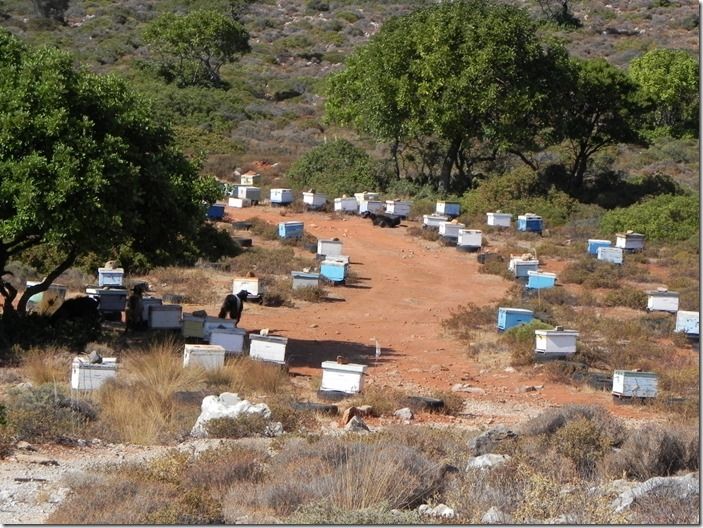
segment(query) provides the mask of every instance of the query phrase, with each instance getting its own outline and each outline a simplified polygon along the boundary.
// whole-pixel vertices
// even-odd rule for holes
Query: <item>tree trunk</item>
[[[391,145],[391,153],[394,164],[395,170],[396,179],[400,179],[401,172],[400,167],[398,156],[399,144],[399,139],[396,137]]]
[[[50,287],[54,280],[70,267],[74,263],[77,256],[77,251],[73,248],[69,253],[65,260],[60,263],[55,269],[51,271],[41,283],[27,288],[24,292],[18,303],[17,310],[18,315],[23,316],[26,314],[26,306],[30,297],[38,293],[44,292]]]
[[[574,161],[571,171],[571,184],[572,194],[577,194],[582,190],[585,172],[587,168],[588,156],[585,149],[581,148]]]
[[[440,189],[444,192],[448,192],[450,188],[451,174],[452,169],[457,162],[458,153],[462,142],[462,138],[454,138],[451,142],[442,164],[440,175]]]

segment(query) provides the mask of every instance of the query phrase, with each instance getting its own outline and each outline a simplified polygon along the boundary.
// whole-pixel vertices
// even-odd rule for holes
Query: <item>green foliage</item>
[[[158,72],[168,81],[174,81],[181,87],[203,84],[213,86],[221,85],[220,69],[225,64],[235,61],[237,56],[250,51],[247,31],[241,23],[217,11],[204,9],[192,11],[185,15],[163,14],[149,25],[144,32],[144,38],[150,47],[158,65]]]
[[[604,300],[605,306],[623,306],[642,310],[646,308],[647,302],[647,296],[643,291],[634,289],[630,287],[623,287],[608,293]]]
[[[0,270],[7,259],[27,249],[45,245],[58,255],[61,266],[68,267],[77,256],[92,252],[107,257],[123,244],[157,262],[168,261],[194,247],[192,240],[204,218],[204,201],[215,201],[216,187],[214,180],[197,176],[197,167],[176,148],[170,129],[154,117],[154,110],[123,81],[113,76],[99,76],[74,69],[72,58],[63,52],[49,48],[28,49],[8,33],[0,31],[0,106],[5,109],[0,118],[0,237]],[[156,219],[169,218],[168,223]]]
[[[36,13],[40,16],[49,19],[63,22],[65,13],[69,6],[69,0],[31,0]]]
[[[629,207],[612,210],[605,214],[601,221],[601,232],[611,235],[616,232],[631,230],[644,234],[650,240],[664,240],[668,241],[688,239],[699,232],[699,221],[700,201],[698,196],[694,194],[676,196],[668,195],[660,195]]]
[[[511,365],[516,366],[522,366],[531,364],[534,360],[535,330],[546,329],[553,329],[553,326],[536,319],[533,319],[530,323],[511,328],[501,335],[500,340],[508,345],[511,351]]]
[[[698,118],[699,110],[699,65],[695,57],[684,50],[664,49],[653,49],[633,61],[630,65],[629,76],[639,87],[641,94],[652,106],[648,124],[650,135],[672,135],[677,138],[686,135],[697,137],[699,124]]]
[[[589,479],[595,472],[596,465],[609,450],[611,441],[600,428],[598,424],[586,417],[582,417],[568,423],[558,430],[554,436],[557,452],[572,460],[581,475]]]
[[[241,438],[253,436],[262,436],[268,423],[267,419],[257,414],[249,413],[243,413],[235,418],[218,418],[210,420],[207,424],[208,436],[215,438]]]
[[[292,185],[304,189],[313,188],[317,191],[325,193],[331,198],[346,194],[350,195],[361,190],[375,190],[380,186],[376,176],[376,169],[372,160],[368,154],[348,141],[344,140],[334,140],[322,144],[309,151],[295,162],[287,174],[288,178]]]
[[[380,140],[394,143],[393,157],[402,156],[398,151],[411,144],[417,147],[424,163],[433,155],[440,166],[439,181],[445,192],[452,187],[464,191],[471,182],[471,166],[482,151],[475,146],[485,142],[494,150],[504,151],[530,149],[535,146],[537,132],[543,129],[553,93],[564,89],[558,77],[566,58],[562,47],[539,40],[537,27],[525,11],[511,6],[495,4],[487,0],[467,0],[430,6],[388,21],[368,44],[358,49],[347,61],[345,69],[329,78],[325,110],[329,120],[351,126]]]

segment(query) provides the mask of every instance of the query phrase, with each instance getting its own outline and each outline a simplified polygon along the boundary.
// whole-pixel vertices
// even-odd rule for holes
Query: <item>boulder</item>
[[[20,441],[16,443],[16,448],[21,450],[32,451],[36,451],[36,449],[32,445],[25,441]]]
[[[370,430],[363,420],[358,416],[353,416],[350,420],[345,426],[345,430],[349,432],[369,432]]]
[[[628,508],[633,502],[647,497],[652,494],[664,492],[679,499],[684,499],[699,493],[699,479],[696,474],[692,473],[684,476],[660,477],[654,477],[622,493],[611,503],[611,507],[618,513]]]
[[[350,422],[353,417],[362,415],[357,407],[352,406],[348,408],[343,412],[341,420],[341,425],[345,426]]]
[[[494,428],[486,431],[469,441],[468,446],[475,456],[488,453],[494,448],[496,444],[504,440],[514,438],[518,436],[518,433],[509,429],[504,426],[498,426]]]
[[[207,422],[213,419],[222,418],[237,418],[241,413],[257,414],[267,419],[271,418],[271,411],[265,403],[253,404],[246,400],[241,400],[236,393],[223,393],[219,396],[210,395],[204,398],[201,405],[201,412],[190,434],[195,437],[203,437],[207,436]]]
[[[478,387],[473,387],[468,384],[456,383],[451,388],[451,392],[464,392],[478,394],[484,394],[485,390]]]
[[[511,459],[510,455],[495,454],[485,454],[475,457],[471,457],[467,463],[466,470],[476,469],[488,469],[500,466]]]
[[[405,408],[399,409],[394,412],[394,416],[407,421],[412,420],[414,417],[412,410],[406,407]]]
[[[494,506],[493,506],[484,514],[481,520],[481,524],[512,524],[513,522],[512,516],[503,512]]]

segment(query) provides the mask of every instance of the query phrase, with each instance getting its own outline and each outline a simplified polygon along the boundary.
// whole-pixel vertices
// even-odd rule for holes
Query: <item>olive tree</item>
[[[109,257],[120,247],[127,246],[159,262],[175,258],[189,250],[204,220],[204,202],[216,199],[216,185],[213,179],[199,176],[197,167],[178,150],[169,127],[156,118],[150,106],[117,77],[94,75],[74,68],[71,56],[55,49],[44,48],[28,49],[8,33],[0,30],[0,272],[6,276],[8,260],[20,258],[24,252],[45,248],[57,256],[55,264],[41,284],[26,288],[15,308],[13,303],[18,292],[8,280],[0,281],[0,294],[5,298],[3,318],[24,315],[27,301],[31,295],[45,291],[55,279],[81,256],[90,252]]]

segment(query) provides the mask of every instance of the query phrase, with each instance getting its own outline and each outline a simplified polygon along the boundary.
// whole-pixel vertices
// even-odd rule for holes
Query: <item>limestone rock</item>
[[[424,504],[418,507],[418,513],[424,516],[447,519],[453,519],[456,515],[454,509],[451,508],[444,504],[440,504],[434,507],[434,508],[426,504]]]
[[[499,426],[485,431],[470,441],[469,440],[468,446],[475,456],[488,453],[500,442],[509,439],[517,437],[518,433],[503,426]]]
[[[512,516],[503,512],[494,506],[493,506],[484,514],[481,520],[481,524],[511,524],[513,521]]]
[[[471,457],[467,463],[466,470],[474,469],[488,469],[501,466],[512,458],[508,455],[496,454],[485,454],[475,457]]]
[[[394,412],[394,416],[395,416],[402,419],[403,420],[412,420],[414,417],[412,410],[406,407],[406,408],[399,409]]]
[[[203,437],[207,436],[207,422],[213,419],[222,418],[237,418],[241,413],[257,414],[267,419],[271,418],[271,411],[265,403],[253,404],[246,400],[241,400],[236,393],[222,393],[219,397],[214,395],[206,396],[203,400],[201,406],[201,412],[190,434],[195,437]]]
[[[666,491],[666,493],[677,498],[684,499],[693,495],[699,493],[699,479],[694,473],[683,476],[661,477],[654,477],[620,494],[610,505],[616,513],[620,512],[626,509],[634,502],[640,499],[645,498],[652,493]]]
[[[370,432],[370,430],[363,420],[358,416],[353,416],[350,420],[345,426],[345,430],[351,432]]]

